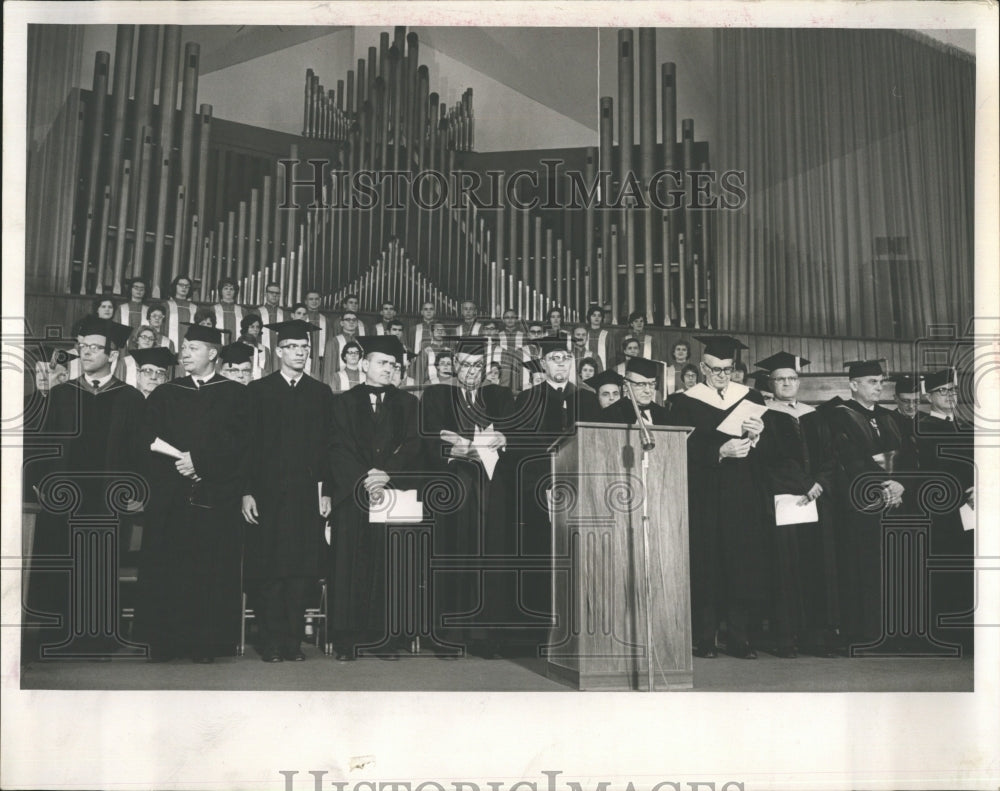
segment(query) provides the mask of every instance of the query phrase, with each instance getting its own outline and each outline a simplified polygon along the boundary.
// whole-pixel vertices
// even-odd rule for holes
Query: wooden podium
[[[546,650],[547,675],[580,689],[649,689],[647,657],[652,654],[654,690],[690,689],[693,679],[688,540],[687,469],[686,439],[691,429],[680,427],[650,427],[656,446],[648,455],[648,491],[643,494],[641,434],[634,426],[579,422],[576,432],[552,444],[553,497],[550,507],[553,529],[553,599],[556,618]],[[647,652],[645,568],[649,571],[652,650]],[[649,519],[649,559],[645,562],[642,523],[644,495]]]

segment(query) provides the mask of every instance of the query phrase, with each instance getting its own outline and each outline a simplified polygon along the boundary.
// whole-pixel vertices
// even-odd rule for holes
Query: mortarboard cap
[[[70,361],[79,355],[70,348],[71,341],[68,341],[64,344],[57,344],[49,343],[41,345],[41,356],[38,361],[43,361],[52,366],[57,365],[68,366]]]
[[[939,388],[950,385],[957,385],[957,371],[953,368],[948,368],[925,374],[923,378],[923,392],[929,393]]]
[[[224,344],[223,338],[224,334],[229,334],[228,330],[222,328],[210,327],[204,325],[182,322],[188,326],[185,335],[185,340],[203,342],[221,346]]]
[[[895,385],[895,392],[898,394],[916,394],[922,391],[921,376],[908,375],[898,375],[891,378]]]
[[[700,336],[695,338],[704,345],[703,354],[711,355],[719,359],[735,359],[740,349],[747,349],[749,348],[737,339],[727,335],[719,335],[715,336]]]
[[[223,347],[220,351],[220,358],[223,364],[240,365],[250,362],[254,354],[254,350],[251,346],[239,341]]]
[[[850,361],[844,363],[844,367],[848,369],[848,378],[857,378],[869,376],[885,376],[885,371],[882,364],[885,361],[883,357],[879,359],[869,360]]]
[[[356,338],[365,355],[376,353],[382,353],[393,357],[402,365],[404,361],[404,348],[399,338],[393,335],[367,335]]]
[[[177,357],[166,347],[158,346],[147,349],[136,349],[131,351],[131,356],[135,359],[137,366],[150,365],[165,369],[177,364]]]
[[[544,358],[549,353],[562,351],[563,352],[568,351],[568,342],[566,338],[556,337],[544,337],[537,339],[533,339],[533,343],[539,347],[541,356]]]
[[[639,357],[629,358],[626,362],[626,372],[631,372],[649,379],[656,379],[659,373],[659,368],[660,364],[653,360]]]
[[[586,381],[586,384],[593,388],[595,392],[600,390],[600,388],[606,385],[615,385],[621,388],[623,380],[622,376],[612,369],[608,369],[598,374]]]
[[[540,373],[543,371],[540,360],[534,358],[529,360],[521,362],[521,364],[525,369],[532,373]]]
[[[310,333],[320,330],[319,326],[310,322],[300,319],[271,323],[264,325],[267,329],[276,331],[277,335],[276,343],[280,343],[287,340],[310,340]]]
[[[78,335],[83,336],[101,335],[118,348],[123,348],[127,343],[132,331],[131,327],[110,320],[97,318],[96,316],[87,316],[79,322],[77,330]]]
[[[765,369],[765,371],[772,372],[779,369],[790,369],[796,371],[801,371],[802,367],[809,365],[810,361],[787,352],[781,351],[754,364],[758,367]]]

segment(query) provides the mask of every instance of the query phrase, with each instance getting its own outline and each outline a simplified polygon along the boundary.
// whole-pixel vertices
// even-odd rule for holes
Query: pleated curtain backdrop
[[[954,323],[962,330],[973,310],[975,65],[971,56],[900,32],[875,30],[717,30],[718,168],[745,171],[748,200],[742,209],[717,214],[719,325],[736,330],[869,337],[919,338],[928,324]]]

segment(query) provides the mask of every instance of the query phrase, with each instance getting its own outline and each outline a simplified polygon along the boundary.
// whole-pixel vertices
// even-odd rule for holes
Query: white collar
[[[815,411],[813,407],[798,401],[790,402],[780,401],[776,399],[772,399],[768,404],[768,408],[775,411],[785,412],[797,417]]]
[[[562,384],[561,386],[550,381],[546,379],[546,384],[552,389],[560,392],[564,391],[569,382],[567,382]]]
[[[721,397],[716,389],[700,382],[683,393],[687,396],[718,409],[728,409],[743,399],[751,391],[746,385],[730,382],[726,387]]]
[[[954,415],[948,415],[944,413],[932,409],[929,413],[930,417],[935,417],[939,419],[947,421],[954,422]]]
[[[81,378],[86,385],[90,387],[92,382],[97,381],[99,389],[104,387],[109,382],[113,376],[113,371],[107,374],[103,377],[98,379],[86,374],[81,374]]]
[[[304,372],[300,372],[298,376],[294,379],[287,376],[283,371],[278,371],[284,380],[290,385],[295,385],[305,376]]]

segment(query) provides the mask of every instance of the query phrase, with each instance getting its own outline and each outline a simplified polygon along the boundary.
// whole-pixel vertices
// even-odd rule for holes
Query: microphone
[[[629,392],[629,399],[631,402],[634,410],[641,436],[641,443],[643,450],[647,452],[652,451],[655,447],[655,443],[649,430],[648,425],[642,415],[637,402],[634,389],[631,381],[627,379],[623,379]]]

